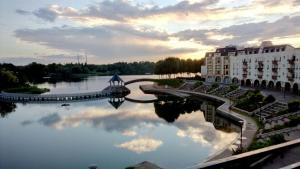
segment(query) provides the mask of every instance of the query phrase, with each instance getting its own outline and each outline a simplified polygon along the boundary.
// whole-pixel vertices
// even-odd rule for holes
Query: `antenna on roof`
[[[80,63],[80,59],[78,53],[77,55],[77,59],[78,63],[77,61],[78,65]]]
[[[85,51],[85,56],[86,62],[85,60],[85,65],[87,65],[88,60],[86,52]]]

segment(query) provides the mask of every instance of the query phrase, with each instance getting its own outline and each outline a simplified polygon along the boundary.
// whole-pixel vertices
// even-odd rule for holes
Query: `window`
[[[278,48],[277,47],[276,52],[279,52],[281,50]]]
[[[285,48],[281,48],[281,51],[285,51]]]
[[[274,49],[271,49],[271,52],[274,52]]]
[[[265,53],[268,53],[269,51],[270,50],[265,50]]]

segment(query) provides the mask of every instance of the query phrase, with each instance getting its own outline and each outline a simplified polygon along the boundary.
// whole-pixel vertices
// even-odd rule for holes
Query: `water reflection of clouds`
[[[61,115],[57,113],[53,113],[39,119],[38,122],[46,126],[52,127],[56,129],[63,129],[69,127],[78,127],[84,124],[102,128],[108,132],[116,131],[125,136],[135,137],[143,135],[139,132],[139,128],[145,129],[158,127],[160,125],[166,125],[167,123],[162,119],[158,117],[154,112],[152,105],[147,106],[143,104],[131,104],[133,105],[121,107],[123,109],[113,110],[104,106],[96,107],[88,107],[90,108],[83,107],[81,112]],[[214,128],[213,124],[206,121],[202,112],[198,111],[190,114],[181,114],[180,116],[172,125],[178,127],[177,136],[181,138],[189,138],[194,142],[206,146],[210,146],[215,150],[219,150],[232,141],[237,137],[237,133],[225,133]],[[145,140],[142,139],[137,141],[122,143],[118,147],[130,149],[130,151],[136,151],[142,153],[142,151],[133,149],[131,145],[136,145],[140,142],[144,144],[141,149],[147,145]]]
[[[138,138],[131,141],[126,142],[116,145],[116,147],[123,148],[128,150],[139,154],[142,153],[154,151],[164,143],[160,140],[155,139],[151,138]]]

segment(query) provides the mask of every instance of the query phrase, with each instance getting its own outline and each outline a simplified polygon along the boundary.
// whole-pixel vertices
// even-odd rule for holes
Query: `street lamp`
[[[240,125],[240,130],[241,128],[240,137],[240,146],[241,152],[243,148],[242,145],[242,132],[244,121],[242,120],[239,121]]]
[[[259,121],[261,121],[261,117],[262,113],[261,115],[261,109],[263,102],[261,101],[259,102],[260,110],[260,114]]]

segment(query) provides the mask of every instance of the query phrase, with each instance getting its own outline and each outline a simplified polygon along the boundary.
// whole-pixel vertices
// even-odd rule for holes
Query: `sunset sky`
[[[203,58],[205,52],[214,50],[217,46],[235,45],[244,46],[257,45],[263,40],[271,40],[276,44],[286,43],[300,48],[300,0],[101,0],[10,0],[0,2],[0,33],[1,37],[0,48],[0,62],[11,62],[17,64],[26,64],[34,61],[42,63],[61,62],[77,62],[77,54],[82,57],[85,53],[89,59],[89,63],[100,64],[122,61],[155,61],[170,56],[198,59]]]

